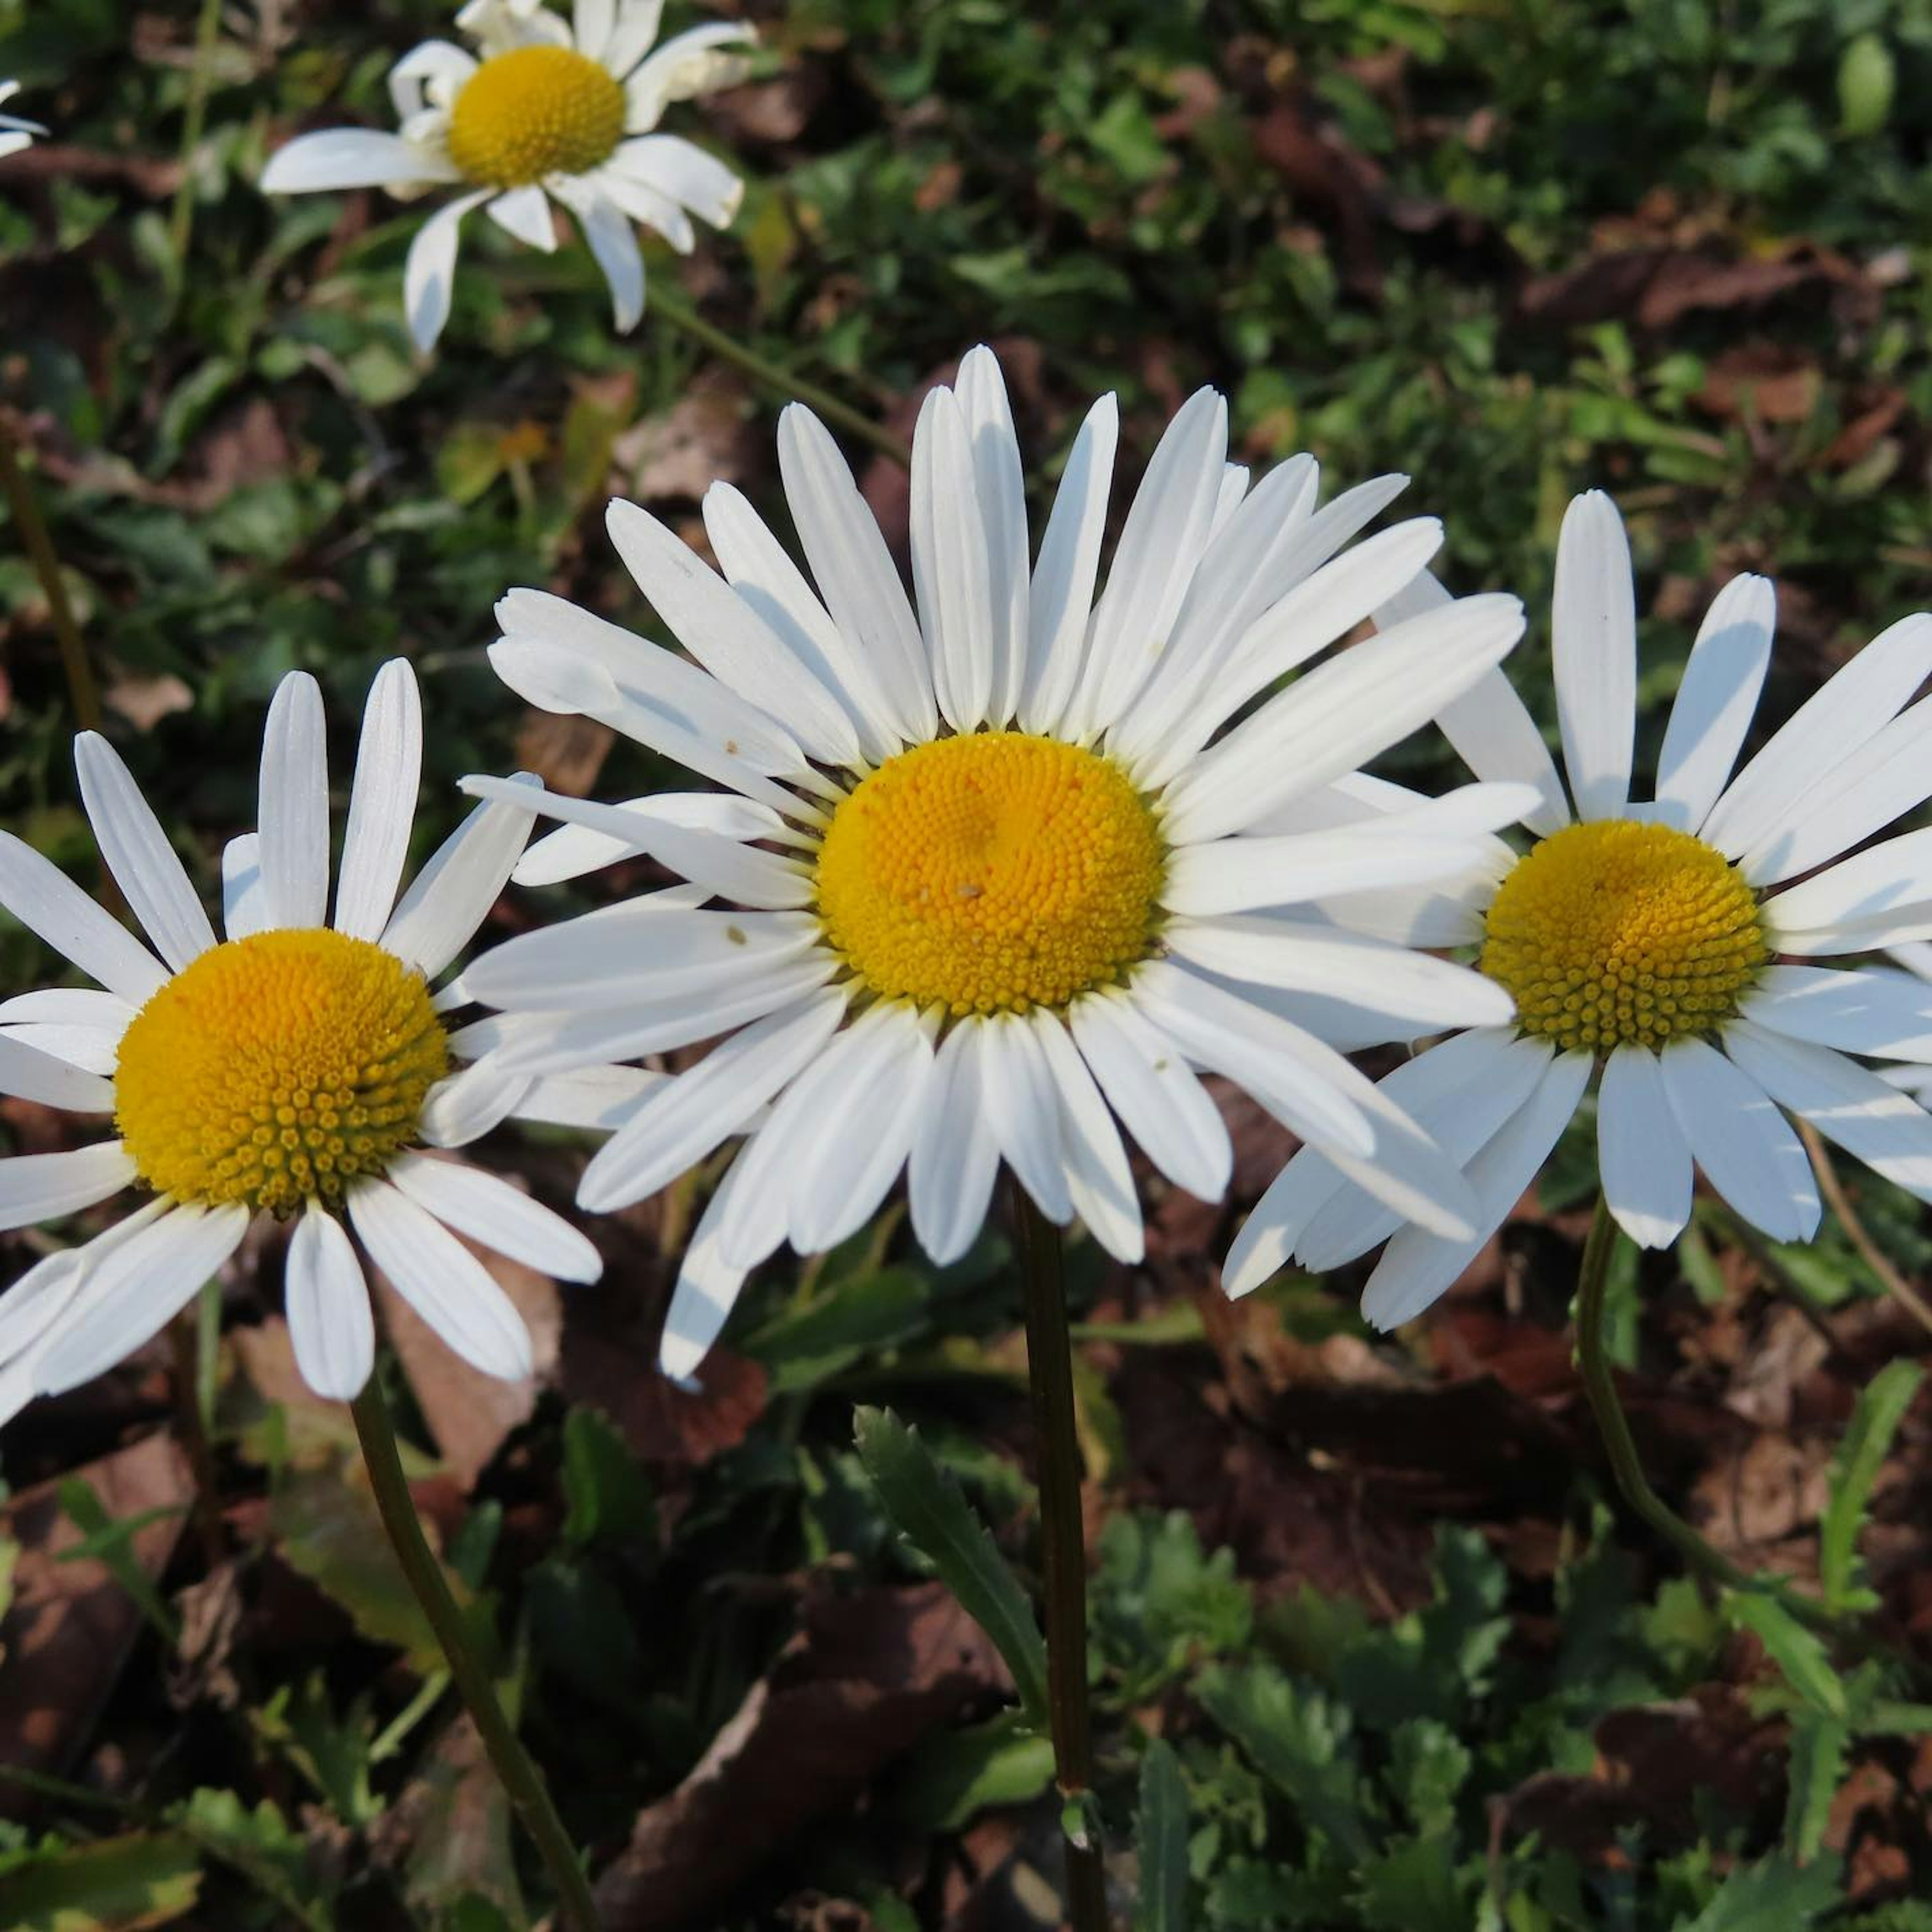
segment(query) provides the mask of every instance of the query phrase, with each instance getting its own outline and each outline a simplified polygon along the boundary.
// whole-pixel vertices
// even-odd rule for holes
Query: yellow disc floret
[[[838,805],[818,861],[818,905],[830,943],[875,994],[941,1004],[953,1015],[1063,1006],[1083,990],[1113,981],[1150,951],[1164,850],[1153,814],[1118,765],[1079,747],[1012,731],[940,739],[892,758]]]
[[[233,1202],[286,1216],[312,1197],[334,1204],[354,1177],[380,1171],[415,1136],[424,1096],[448,1068],[446,1042],[422,976],[375,944],[325,929],[274,930],[228,942],[200,955],[150,998],[123,1034],[115,1078],[118,1130],[144,1184],[179,1201],[214,1204]]]
[[[452,111],[447,143],[452,161],[466,177],[479,184],[508,188],[538,183],[552,173],[586,173],[610,158],[623,135],[626,106],[623,87],[599,63],[572,50],[551,44],[523,46],[486,59],[458,93]]]
[[[1488,912],[1480,968],[1514,994],[1522,1031],[1549,1039],[1561,1048],[1606,1053],[1625,1042],[1655,1049],[1682,1036],[1706,1033],[1732,1014],[1768,956],[1755,894],[1721,853],[1690,835],[1660,824],[1612,819],[1572,825],[1544,840],[1514,866]]]

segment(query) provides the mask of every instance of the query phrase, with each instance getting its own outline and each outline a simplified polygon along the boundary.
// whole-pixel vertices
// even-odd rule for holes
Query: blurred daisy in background
[[[1534,786],[1540,801],[1522,822],[1535,841],[1520,858],[1498,842],[1486,866],[1433,898],[1432,938],[1480,947],[1479,969],[1514,997],[1515,1021],[1460,1031],[1390,1075],[1382,1087],[1464,1164],[1480,1210],[1474,1235],[1450,1238],[1393,1212],[1316,1150],[1297,1155],[1258,1205],[1226,1259],[1224,1286],[1244,1294],[1292,1258],[1326,1271],[1388,1240],[1363,1300],[1366,1318],[1386,1328],[1419,1313],[1456,1279],[1531,1183],[1594,1080],[1603,1198],[1624,1231],[1646,1248],[1673,1242],[1690,1215],[1694,1166],[1733,1210],[1774,1240],[1808,1240],[1820,1219],[1814,1176],[1790,1112],[1909,1192],[1932,1200],[1932,1118],[1862,1059],[1932,1062],[1932,987],[1895,970],[1813,962],[1866,956],[1932,936],[1932,830],[1897,836],[1854,850],[1932,795],[1932,700],[1909,703],[1932,670],[1932,616],[1910,616],[1863,648],[1733,776],[1772,651],[1775,596],[1768,579],[1745,575],[1720,592],[1698,634],[1665,732],[1652,800],[1631,797],[1637,655],[1631,565],[1624,526],[1608,498],[1592,492],[1572,503],[1562,530],[1552,620],[1555,681],[1568,795],[1522,703],[1501,676],[1487,679],[1441,716],[1444,734],[1476,774]],[[1378,616],[1401,629],[1448,596],[1426,575]]]
[[[416,803],[422,728],[414,674],[399,659],[382,668],[367,704],[330,922],[330,821],[322,696],[305,673],[284,679],[268,714],[261,761],[259,831],[231,841],[224,856],[225,940],[218,939],[168,839],[118,754],[95,733],[76,740],[81,796],[106,865],[152,950],[21,840],[0,832],[0,904],[97,984],[36,992],[0,1004],[0,1091],[113,1121],[114,1137],[76,1150],[0,1160],[0,1226],[11,1229],[74,1215],[128,1189],[148,1198],[106,1233],[40,1261],[0,1300],[0,1419],[31,1398],[81,1384],[142,1346],[234,1253],[256,1215],[291,1222],[285,1299],[296,1358],[307,1382],[325,1397],[352,1399],[370,1374],[375,1338],[368,1287],[351,1237],[449,1347],[484,1372],[513,1380],[531,1372],[531,1340],[506,1292],[455,1233],[562,1280],[595,1279],[599,1258],[579,1231],[496,1177],[416,1150],[462,1144],[517,1105],[526,1115],[587,1126],[612,1126],[652,1082],[644,1074],[508,1087],[460,1067],[430,988],[483,922],[525,846],[536,794],[527,780],[471,814],[398,898]]]
[[[502,1014],[466,1031],[484,1066],[548,1074],[722,1042],[652,1096],[590,1162],[579,1202],[605,1211],[651,1195],[732,1137],[751,1136],[709,1204],[684,1262],[662,1348],[667,1370],[686,1376],[718,1333],[746,1270],[782,1244],[820,1252],[860,1229],[907,1168],[914,1230],[935,1262],[956,1259],[978,1232],[1002,1160],[1052,1222],[1079,1218],[1112,1254],[1138,1258],[1143,1222],[1117,1118],[1172,1181],[1217,1199],[1232,1168],[1229,1135],[1196,1070],[1225,1074],[1396,1211],[1453,1238],[1468,1231],[1474,1202],[1455,1167],[1336,1048],[1508,1020],[1509,995],[1492,980],[1327,917],[1336,894],[1358,898],[1366,922],[1385,890],[1462,874],[1535,794],[1513,782],[1425,800],[1357,771],[1499,662],[1523,626],[1516,600],[1495,595],[1447,604],[1310,670],[1303,668],[1414,578],[1440,544],[1440,525],[1419,518],[1346,548],[1406,480],[1383,477],[1318,508],[1317,466],[1298,457],[1256,484],[1228,461],[1226,404],[1204,389],[1181,409],[1153,455],[1096,597],[1118,434],[1114,399],[1096,404],[1076,438],[1036,555],[1030,545],[1022,462],[998,362],[981,348],[926,399],[913,442],[910,549],[916,608],[831,436],[800,406],[782,418],[778,448],[786,500],[813,582],[735,488],[715,484],[703,508],[722,578],[644,509],[614,502],[608,527],[637,585],[696,664],[553,596],[517,590],[499,604],[498,673],[531,704],[599,719],[723,789],[612,806],[545,794],[538,808],[570,824],[530,851],[516,877],[542,884],[644,852],[688,881],[514,940],[476,962],[465,988]]]
[[[44,136],[48,130],[41,124],[0,112],[0,159],[29,147],[35,136]],[[9,80],[0,82],[0,107],[3,106],[20,92],[18,81]]]
[[[556,247],[553,200],[574,215],[611,289],[616,328],[629,331],[644,311],[644,270],[633,224],[656,230],[681,253],[694,246],[692,216],[722,230],[736,216],[743,184],[725,165],[682,137],[655,132],[667,107],[741,78],[753,30],[734,22],[704,26],[676,35],[654,50],[662,0],[578,0],[571,22],[529,0],[471,0],[456,18],[476,51],[440,40],[422,44],[398,62],[389,76],[398,133],[349,128],[299,136],[272,157],[261,179],[266,192],[293,194],[380,187],[405,199],[446,184],[464,189],[430,215],[411,246],[405,272],[405,310],[413,339],[426,351],[436,341],[448,319],[462,220],[479,207],[509,234],[547,253]]]

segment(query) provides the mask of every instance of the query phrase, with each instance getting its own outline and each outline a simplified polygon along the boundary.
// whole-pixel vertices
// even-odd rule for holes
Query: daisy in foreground
[[[644,311],[644,270],[632,224],[656,230],[682,254],[694,246],[692,215],[722,230],[736,217],[743,184],[723,164],[682,138],[655,131],[667,107],[738,80],[754,31],[735,22],[706,25],[675,36],[654,52],[662,0],[578,0],[570,22],[530,0],[470,0],[456,18],[476,51],[433,40],[406,54],[389,75],[398,134],[348,128],[300,136],[274,155],[261,178],[265,192],[293,194],[380,187],[404,199],[448,184],[464,190],[431,214],[411,245],[405,272],[405,310],[414,340],[428,351],[447,322],[462,220],[479,206],[511,236],[547,253],[556,246],[552,200],[574,214],[611,290],[616,328],[628,332]]]
[[[1115,1115],[1179,1186],[1218,1198],[1232,1166],[1228,1135],[1196,1070],[1226,1075],[1394,1208],[1451,1237],[1468,1231],[1473,1202],[1455,1168],[1332,1044],[1506,1019],[1508,995],[1479,976],[1324,918],[1329,899],[1459,874],[1532,794],[1509,784],[1402,802],[1365,829],[1329,830],[1359,790],[1388,794],[1356,770],[1498,664],[1521,633],[1520,606],[1502,596],[1454,602],[1344,653],[1250,708],[1413,578],[1441,541],[1432,519],[1402,524],[1344,551],[1404,480],[1385,477],[1316,508],[1316,466],[1298,457],[1257,484],[1226,463],[1226,405],[1204,389],[1166,430],[1128,513],[1105,590],[1095,598],[1117,435],[1113,399],[1096,404],[1077,437],[1036,556],[1030,548],[1021,457],[997,360],[980,349],[926,403],[913,444],[910,548],[917,611],[830,434],[798,405],[782,418],[778,448],[787,500],[816,588],[734,488],[714,485],[703,508],[722,578],[642,508],[614,503],[609,532],[638,586],[696,664],[554,596],[519,590],[499,604],[498,673],[530,703],[598,718],[725,789],[611,806],[545,794],[538,808],[572,824],[531,851],[516,877],[540,884],[644,851],[690,881],[511,941],[475,962],[465,988],[500,1015],[469,1030],[487,1066],[542,1073],[722,1042],[650,1097],[586,1170],[579,1202],[604,1211],[652,1194],[733,1136],[751,1136],[708,1206],[685,1261],[662,1348],[667,1370],[688,1375],[718,1333],[746,1270],[784,1242],[814,1252],[856,1232],[908,1167],[913,1228],[936,1262],[957,1258],[979,1230],[1002,1159],[1051,1221],[1079,1218],[1112,1254],[1139,1257],[1142,1220]],[[473,794],[506,797],[502,781],[469,779]]]
[[[1932,936],[1932,831],[1898,835],[1843,857],[1932,795],[1932,700],[1908,704],[1932,670],[1932,616],[1909,616],[1863,648],[1732,777],[1772,650],[1775,600],[1767,579],[1740,577],[1720,592],[1697,635],[1666,731],[1652,800],[1631,798],[1636,658],[1631,563],[1622,524],[1608,498],[1593,492],[1570,506],[1558,550],[1552,623],[1553,662],[1568,798],[1528,712],[1499,676],[1442,714],[1442,728],[1474,772],[1535,786],[1540,801],[1522,821],[1535,842],[1520,859],[1499,845],[1490,865],[1437,898],[1444,940],[1480,946],[1479,969],[1515,998],[1515,1022],[1463,1030],[1402,1066],[1382,1085],[1464,1164],[1481,1210],[1474,1234],[1458,1239],[1402,1220],[1317,1152],[1298,1154],[1250,1216],[1223,1269],[1228,1293],[1246,1293],[1293,1256],[1316,1270],[1338,1267],[1393,1234],[1365,1290],[1364,1313],[1382,1328],[1414,1317],[1451,1285],[1528,1186],[1594,1079],[1602,1196],[1617,1222],[1642,1247],[1669,1245],[1690,1217],[1694,1166],[1738,1214],[1776,1240],[1809,1239],[1821,1213],[1811,1168],[1788,1112],[1919,1198],[1932,1199],[1932,1117],[1857,1058],[1932,1063],[1932,988],[1896,971],[1822,964]],[[1380,617],[1402,625],[1446,595],[1424,576]]]
[[[41,124],[0,112],[0,159],[29,147],[36,136],[44,136],[47,130]],[[0,82],[0,105],[3,105],[20,92],[20,82],[10,80]]]
[[[256,1215],[291,1222],[285,1300],[296,1358],[307,1382],[325,1397],[353,1399],[370,1372],[374,1336],[369,1291],[350,1234],[446,1345],[479,1370],[511,1380],[531,1372],[530,1337],[503,1288],[451,1230],[560,1279],[594,1280],[599,1258],[580,1232],[496,1177],[415,1150],[470,1139],[509,1109],[577,1125],[611,1126],[650,1080],[514,1084],[459,1070],[430,986],[474,934],[523,852],[532,818],[528,782],[471,814],[397,900],[416,800],[422,728],[414,674],[398,660],[377,675],[366,708],[331,923],[329,810],[321,694],[305,673],[284,679],[269,710],[261,764],[259,832],[232,840],[224,857],[225,941],[218,939],[164,832],[119,757],[99,734],[82,734],[75,747],[82,800],[106,863],[153,950],[20,839],[0,832],[0,904],[90,977],[98,989],[44,989],[0,1004],[0,1091],[113,1120],[115,1137],[76,1150],[0,1160],[0,1228],[66,1217],[131,1189],[146,1202],[87,1245],[43,1258],[0,1301],[0,1420],[31,1398],[83,1383],[144,1345],[232,1255]]]

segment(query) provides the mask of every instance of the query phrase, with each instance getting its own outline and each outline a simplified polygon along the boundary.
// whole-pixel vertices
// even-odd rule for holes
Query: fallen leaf
[[[109,1515],[118,1520],[154,1510],[171,1511],[144,1524],[130,1539],[133,1554],[151,1580],[161,1577],[184,1527],[194,1488],[188,1462],[170,1434],[158,1432],[124,1449],[20,1493],[0,1514],[0,1530],[22,1546],[13,1576],[14,1599],[0,1632],[8,1666],[0,1675],[0,1762],[59,1774],[82,1748],[143,1626],[141,1613],[102,1562],[91,1558],[63,1562],[59,1554],[82,1538],[56,1499],[60,1482],[75,1478],[90,1485]],[[17,1787],[0,1787],[0,1808],[18,1798]]]
[[[709,370],[693,380],[669,411],[638,422],[616,440],[610,453],[627,483],[626,493],[644,502],[680,500],[700,502],[714,482],[740,483],[760,464],[764,440],[746,414],[744,392],[732,378]]]
[[[1829,251],[1802,244],[1782,255],[1736,258],[1715,248],[1639,247],[1595,256],[1570,269],[1534,279],[1518,295],[1518,310],[1526,320],[1562,327],[1616,320],[1650,329],[1667,328],[1688,313],[1760,308],[1779,298],[1802,293],[1830,298],[1857,317],[1875,314],[1880,292],[1857,266]]]
[[[102,692],[104,704],[144,734],[152,730],[163,719],[193,709],[194,695],[184,680],[170,673],[145,675],[123,673],[115,676]]]
[[[702,1922],[766,1858],[821,1815],[847,1815],[870,1780],[908,1746],[974,1701],[1011,1690],[998,1653],[942,1586],[934,1583],[819,1600],[768,1677],[757,1684],[679,1787],[639,1814],[626,1846],[598,1880],[597,1902],[606,1932],[640,1932]]]

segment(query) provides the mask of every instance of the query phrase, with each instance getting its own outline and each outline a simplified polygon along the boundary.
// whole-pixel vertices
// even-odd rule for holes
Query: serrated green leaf
[[[1807,1864],[1818,1853],[1843,1771],[1850,1732],[1848,1724],[1814,1710],[1801,1712],[1792,1723],[1790,1750],[1789,1790],[1784,1834],[1786,1851],[1797,1863]]]
[[[145,1932],[176,1921],[197,1904],[202,1881],[202,1853],[184,1834],[135,1833],[82,1846],[58,1846],[33,1855],[0,1876],[0,1924],[12,1932]]]
[[[1188,1932],[1187,1904],[1190,1876],[1188,1846],[1190,1816],[1187,1792],[1177,1755],[1165,1739],[1156,1739],[1150,1744],[1142,1764],[1137,1833],[1139,1873],[1138,1932]]]
[[[884,1508],[896,1528],[927,1560],[1004,1658],[1030,1721],[1042,1725],[1047,1708],[1047,1660],[1045,1643],[1027,1597],[979,1517],[917,1435],[889,1410],[861,1406],[855,1414],[855,1441],[860,1456]]]
[[[1269,1664],[1257,1664],[1240,1668],[1216,1666],[1202,1676],[1196,1693],[1203,1707],[1262,1773],[1291,1798],[1306,1827],[1324,1834],[1347,1858],[1359,1862],[1371,1856],[1373,1849],[1360,1807],[1360,1775],[1352,1741],[1349,1712],[1312,1685],[1299,1684]]]
[[[1826,1603],[1834,1610],[1864,1606],[1874,1600],[1857,1581],[1856,1540],[1872,1491],[1895,1435],[1924,1377],[1918,1364],[1900,1359],[1888,1363],[1862,1390],[1832,1466],[1829,1501],[1820,1525],[1820,1572]]]
[[[1808,1866],[1796,1866],[1784,1856],[1778,1856],[1733,1870],[1696,1918],[1681,1927],[1680,1932],[1799,1932],[1839,1903],[1840,1862],[1834,1856],[1822,1858]]]
[[[1727,1614],[1734,1625],[1756,1634],[1795,1693],[1826,1716],[1844,1721],[1850,1716],[1844,1684],[1822,1642],[1768,1595],[1747,1589],[1729,1592],[1725,1600]]]
[[[1465,1932],[1470,1922],[1471,1900],[1458,1877],[1451,1839],[1441,1834],[1417,1838],[1366,1863],[1362,1870],[1360,1904],[1364,1924],[1378,1932]]]

